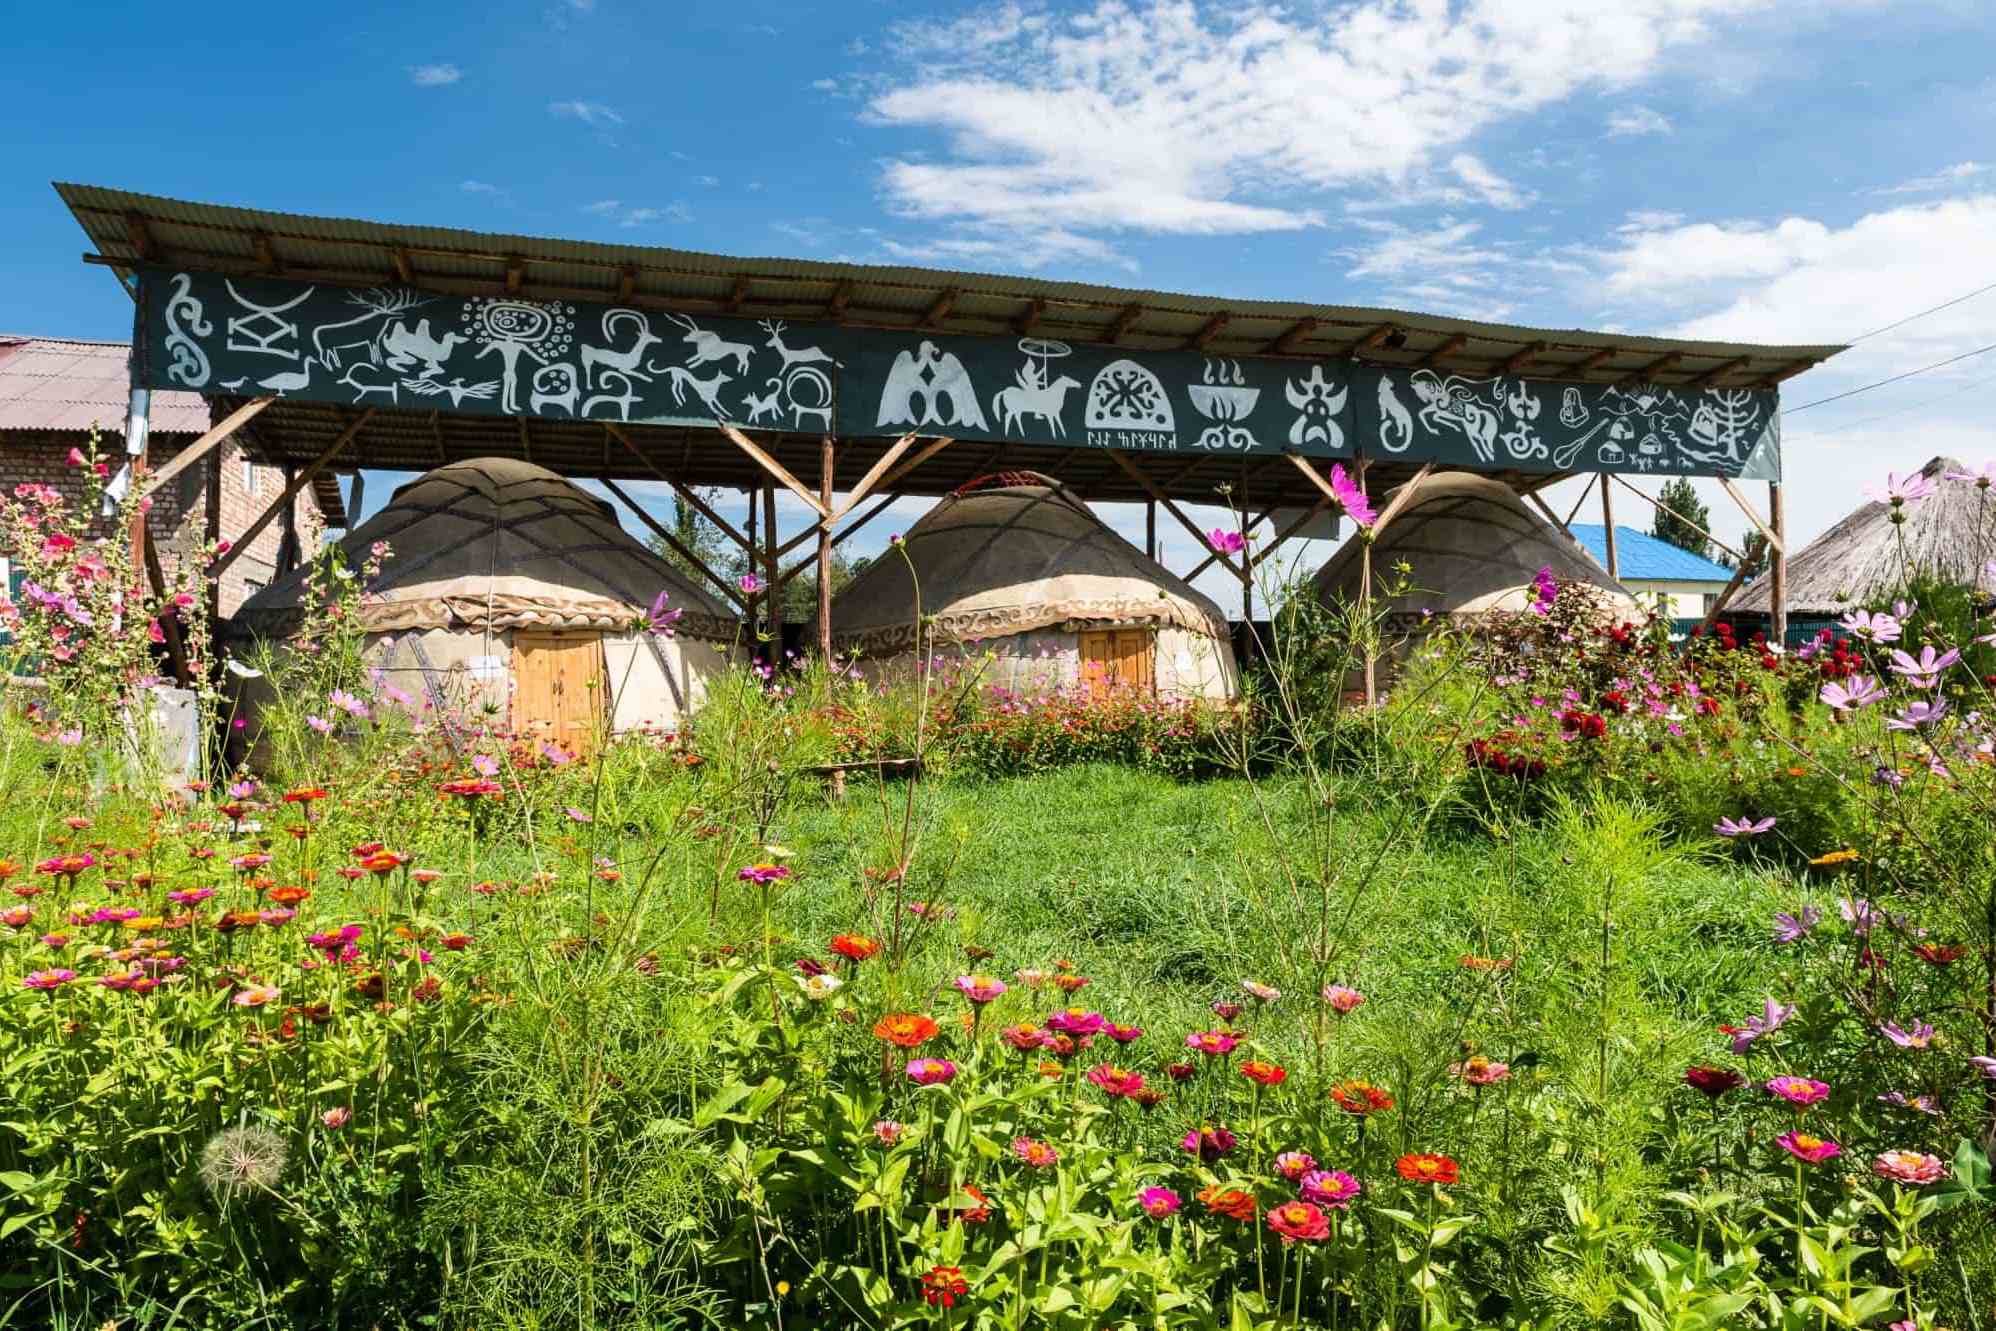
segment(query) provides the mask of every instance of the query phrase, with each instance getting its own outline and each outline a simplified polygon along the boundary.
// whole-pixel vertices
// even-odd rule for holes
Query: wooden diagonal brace
[[[1604,473],[1624,488],[1656,509],[1681,522],[1720,549],[1733,556],[1735,560],[1744,563],[1744,557],[1741,552],[1726,544],[1694,521],[1670,508],[1659,500],[1646,494],[1619,476],[1612,473]]]
[[[277,400],[273,397],[260,397],[243,404],[182,450],[164,466],[150,474],[149,482],[141,492],[141,497],[149,497],[180,473],[202,459],[212,450],[228,439],[235,431]]]
[[[349,423],[329,446],[298,473],[275,500],[207,570],[209,578],[219,579],[223,572],[239,558],[278,515],[291,505],[316,476],[359,432],[375,414],[375,409],[370,407]]]
[[[738,610],[745,609],[745,603],[736,590],[710,568],[696,553],[685,546],[675,535],[606,476],[599,478],[601,484],[614,496],[622,502],[656,535],[711,582]]]
[[[813,491],[806,487],[774,458],[731,424],[720,423],[718,427],[723,434],[760,466],[774,479],[789,489],[823,520],[831,516]]]
[[[1210,536],[1198,527],[1180,508],[1119,450],[1109,449],[1103,451],[1153,499],[1169,513],[1202,545],[1211,546]],[[1244,578],[1248,575],[1244,569],[1235,565],[1232,559],[1215,552],[1217,560],[1237,578]]]
[[[1757,513],[1743,494],[1728,477],[1717,477],[1723,489],[1767,540],[1774,554],[1785,555],[1785,547],[1781,538]]]
[[[606,433],[620,442],[678,496],[734,543],[745,550],[751,546],[747,536],[722,517],[700,498],[696,492],[668,474],[643,452],[627,434],[613,425],[605,423]]]
[[[1375,539],[1399,513],[1412,501],[1421,485],[1434,472],[1435,464],[1427,463],[1422,466],[1411,479],[1399,487],[1383,512],[1382,511],[1370,528]]]
[[[866,499],[880,479],[916,441],[917,435],[911,432],[897,439],[865,474],[850,493],[844,504],[823,519],[826,525],[837,520]]]

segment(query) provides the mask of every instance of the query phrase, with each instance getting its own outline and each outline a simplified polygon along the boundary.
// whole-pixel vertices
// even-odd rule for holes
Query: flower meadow
[[[1581,591],[1544,579],[1527,611],[1393,641],[1419,570],[1370,607],[1314,608],[1272,586],[1276,634],[1246,702],[1192,719],[1143,698],[994,695],[970,659],[890,686],[849,668],[740,669],[680,730],[603,740],[583,754],[397,693],[369,673],[351,622],[382,552],[361,570],[326,569],[308,649],[222,667],[270,692],[256,766],[218,693],[212,770],[185,789],[102,759],[130,696],[60,687],[0,720],[0,1006],[0,1304],[12,1324],[71,1327],[708,1326],[1620,1328],[1996,1328],[1996,869],[1986,617],[1918,588],[1790,651],[1730,627],[1673,642],[1662,625],[1608,621]],[[1399,663],[1383,707],[1345,706],[1342,684],[1368,644]],[[149,631],[73,620],[61,599],[17,611],[24,651],[51,614],[67,633]],[[889,775],[850,770],[842,798],[816,768],[914,755]]]

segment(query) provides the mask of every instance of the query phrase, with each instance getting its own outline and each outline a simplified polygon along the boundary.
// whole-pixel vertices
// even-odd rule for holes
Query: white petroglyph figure
[[[692,347],[684,363],[686,369],[692,369],[731,359],[735,361],[737,374],[746,374],[754,348],[750,343],[728,341],[716,332],[702,328],[690,317],[677,314],[666,314],[666,318],[686,330],[682,341]],[[654,374],[663,372],[657,367],[648,367]]]
[[[924,340],[913,353],[904,348],[895,356],[884,385],[876,424],[936,425],[974,428],[982,432],[989,429],[968,369],[954,353],[941,350],[933,342]]]

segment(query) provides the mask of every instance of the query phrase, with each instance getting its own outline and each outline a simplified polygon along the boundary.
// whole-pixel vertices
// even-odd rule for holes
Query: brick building
[[[93,428],[99,433],[98,448],[116,468],[123,455],[123,430],[128,401],[126,343],[0,334],[0,494],[27,480],[55,485],[80,503],[84,478],[65,461],[71,447],[86,448]],[[157,492],[147,520],[152,542],[169,574],[180,558],[210,537],[233,540],[282,494],[287,482],[284,471],[256,459],[255,430],[246,427]],[[346,521],[336,477],[324,472],[295,499],[291,523],[273,521],[223,574],[219,600],[220,614],[227,615],[278,573],[281,563],[312,556],[326,527],[343,526]],[[149,413],[148,466],[156,470],[211,427],[209,404],[196,393],[154,392]],[[10,594],[16,581],[3,549],[0,559]],[[294,534],[295,550],[284,550],[288,526]]]

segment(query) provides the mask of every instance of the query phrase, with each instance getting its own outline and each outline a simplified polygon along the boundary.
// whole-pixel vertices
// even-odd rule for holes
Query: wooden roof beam
[[[1320,320],[1313,317],[1305,317],[1297,321],[1264,348],[1264,354],[1291,354],[1296,345],[1306,338],[1320,326]]]
[[[827,305],[825,317],[834,322],[842,321],[853,292],[853,282],[849,279],[841,279],[835,286]]]
[[[1773,387],[1814,367],[1818,363],[1813,360],[1802,360],[1794,362],[1757,381],[1757,387]]]
[[[1344,354],[1355,355],[1372,350],[1377,347],[1395,332],[1395,324],[1385,323],[1376,327],[1353,343]]]
[[[1450,337],[1427,353],[1418,363],[1421,368],[1431,368],[1447,357],[1460,350],[1469,340],[1468,334],[1458,333]]]
[[[960,293],[953,287],[940,292],[917,326],[926,328],[933,327],[949,314],[956,302]]]
[[[746,301],[749,293],[749,279],[744,275],[738,275],[734,278],[726,308],[729,313],[738,313]]]
[[[1515,375],[1548,349],[1548,343],[1540,341],[1531,343],[1504,361],[1501,368],[1504,373]]]
[[[1572,367],[1572,372],[1584,374],[1595,370],[1620,354],[1620,348],[1610,346],[1602,348],[1594,352]]]
[[[518,295],[522,289],[524,278],[524,260],[516,256],[509,256],[505,262],[505,277],[504,282],[505,290],[508,295]]]
[[[1044,297],[1031,300],[1014,323],[1014,332],[1021,336],[1031,333],[1038,324],[1046,309],[1047,302]]]
[[[636,265],[626,264],[619,270],[617,280],[617,297],[620,302],[628,303],[634,295],[637,276]]]
[[[1202,327],[1185,342],[1185,350],[1202,350],[1222,331],[1227,327],[1233,317],[1230,312],[1222,311],[1211,316]]]
[[[122,215],[127,238],[142,260],[152,261],[159,257],[159,249],[142,215],[135,211],[127,211]]]
[[[1698,375],[1690,381],[1693,386],[1706,387],[1729,374],[1742,370],[1750,363],[1751,357],[1742,355],[1719,365]]]
[[[406,285],[417,285],[410,256],[405,249],[399,247],[391,251],[391,262],[396,278]]]
[[[284,268],[276,255],[270,235],[265,231],[252,232],[252,246],[260,265],[267,271],[274,274],[281,274]]]
[[[1108,344],[1116,344],[1142,315],[1144,307],[1138,303],[1131,303],[1119,311],[1110,325],[1104,340]]]
[[[1673,367],[1682,359],[1683,352],[1670,352],[1658,358],[1634,373],[1625,376],[1616,383],[1617,387],[1643,382],[1653,382],[1657,374]]]

